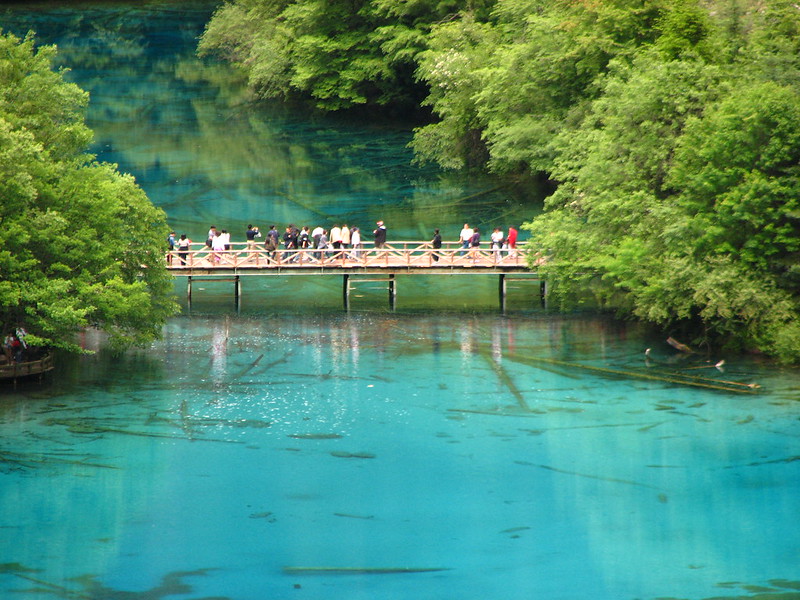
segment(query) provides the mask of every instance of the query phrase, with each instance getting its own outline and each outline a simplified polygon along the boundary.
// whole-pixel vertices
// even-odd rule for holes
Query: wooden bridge
[[[398,275],[497,275],[500,309],[505,310],[508,281],[534,282],[539,284],[537,295],[544,304],[547,292],[546,284],[528,264],[528,255],[524,249],[463,249],[459,243],[443,242],[442,248],[434,249],[429,242],[408,241],[388,242],[381,248],[376,248],[370,243],[361,248],[335,249],[279,249],[269,252],[261,241],[250,246],[246,243],[233,243],[228,251],[215,251],[202,244],[192,244],[187,252],[172,251],[166,255],[168,269],[174,276],[187,278],[187,298],[191,303],[194,281],[229,281],[234,283],[234,297],[238,307],[243,277],[259,276],[340,275],[343,279],[343,308],[349,311],[351,292],[357,283],[378,281],[387,283],[390,309],[395,309]],[[533,260],[532,266],[539,264],[540,260]]]
[[[35,376],[41,381],[44,374],[54,369],[53,357],[49,353],[36,360],[30,360],[22,362],[15,362],[8,359],[4,356],[0,357],[0,382],[7,381],[11,381],[15,390],[16,388],[18,379],[27,378]]]

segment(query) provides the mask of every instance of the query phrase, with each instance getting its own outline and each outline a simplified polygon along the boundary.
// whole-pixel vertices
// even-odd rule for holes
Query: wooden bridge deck
[[[342,274],[348,272],[389,272],[406,273],[416,271],[422,273],[507,273],[529,271],[525,250],[495,250],[484,248],[474,251],[464,250],[456,243],[444,243],[442,249],[433,249],[428,242],[392,242],[379,249],[370,246],[359,250],[315,250],[307,249],[266,251],[262,242],[250,249],[243,243],[235,243],[230,250],[217,252],[195,243],[188,253],[171,252],[167,258],[169,272],[178,277],[198,276],[265,275]]]
[[[440,250],[432,248],[430,242],[390,242],[381,248],[374,248],[371,243],[360,249],[330,250],[316,250],[308,249],[267,251],[261,241],[250,247],[245,243],[234,243],[227,251],[215,251],[200,244],[193,244],[188,252],[173,251],[167,255],[167,268],[174,276],[187,278],[187,296],[191,302],[193,281],[234,281],[234,292],[237,306],[241,292],[241,278],[253,276],[339,275],[343,277],[343,301],[345,309],[349,308],[350,292],[358,281],[387,281],[390,307],[394,308],[396,294],[396,275],[478,274],[499,276],[499,296],[501,309],[505,308],[507,276],[517,274],[519,279],[531,280],[541,283],[540,295],[543,301],[547,289],[528,263],[528,255],[523,249],[499,250],[487,248],[465,250],[457,243],[445,242]],[[370,276],[377,279],[363,279]]]
[[[5,381],[11,381],[16,389],[17,381],[19,379],[35,376],[38,376],[40,380],[44,374],[54,369],[53,357],[48,354],[39,359],[22,362],[5,362],[0,363],[0,382]]]

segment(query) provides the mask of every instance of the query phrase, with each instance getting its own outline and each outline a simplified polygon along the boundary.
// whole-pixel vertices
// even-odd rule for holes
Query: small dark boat
[[[21,362],[8,362],[0,363],[0,382],[12,381],[15,387],[18,380],[24,378],[37,377],[41,380],[44,374],[54,369],[53,359],[50,354],[46,354],[39,359]]]

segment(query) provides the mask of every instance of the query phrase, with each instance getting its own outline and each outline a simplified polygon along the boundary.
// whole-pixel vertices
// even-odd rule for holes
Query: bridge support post
[[[394,311],[396,303],[396,280],[394,274],[390,274],[388,282],[389,298],[389,305],[391,310]]]
[[[343,286],[342,290],[343,298],[343,307],[345,311],[350,311],[350,289],[349,274],[343,274]]]
[[[189,303],[191,303],[192,295],[192,277],[190,274],[187,278],[187,299]]]
[[[234,278],[234,295],[235,305],[238,310],[240,304],[241,290],[241,283],[240,276],[236,275]]]
[[[505,274],[501,273],[499,276],[498,287],[499,303],[500,311],[505,314],[506,311],[506,299],[507,291]]]

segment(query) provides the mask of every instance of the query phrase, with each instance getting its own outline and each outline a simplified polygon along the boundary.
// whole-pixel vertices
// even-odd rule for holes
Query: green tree
[[[674,0],[658,19],[657,26],[659,33],[657,44],[659,49],[667,58],[674,59],[679,58],[687,54],[701,56],[707,59],[714,59],[719,53],[716,42],[721,41],[707,9],[700,5],[694,0]]]
[[[490,25],[475,22],[472,18],[467,17],[436,26],[429,38],[431,48],[420,54],[419,77],[425,80],[431,91],[424,103],[432,107],[433,111],[440,117],[439,121],[416,129],[412,145],[419,161],[435,161],[445,168],[482,167],[489,156],[483,138],[483,123],[479,117],[474,97],[482,89],[484,77],[482,70],[490,56],[493,45],[489,40],[498,39]]]
[[[708,107],[703,117],[690,120],[677,148],[668,183],[679,192],[676,198],[692,215],[690,233],[694,239],[694,250],[697,255],[734,255],[746,267],[773,277],[777,285],[786,289],[796,289],[798,282],[795,274],[800,248],[800,90],[770,82],[741,83],[718,102]]]
[[[415,110],[426,91],[414,79],[418,54],[427,47],[427,34],[434,23],[452,19],[462,11],[484,16],[494,0],[471,0],[466,3],[449,0],[235,0],[220,6],[202,36],[198,49],[200,55],[218,55],[245,70],[256,93],[265,98],[311,98],[318,108],[330,111],[365,105],[381,106],[390,105]]]
[[[563,183],[548,201],[548,212],[529,224],[536,249],[552,258],[544,271],[554,278],[563,299],[590,290],[602,305],[669,328],[683,326],[696,333],[695,343],[720,343],[741,348],[758,349],[791,361],[800,360],[800,313],[796,289],[800,223],[797,202],[797,166],[800,161],[800,115],[797,91],[774,83],[734,79],[733,70],[693,60],[666,60],[656,51],[613,73],[579,129],[559,138],[559,157],[553,174]]]
[[[632,57],[638,47],[653,42],[657,34],[654,27],[663,10],[662,2],[635,0],[614,0],[606,2],[551,0],[498,0],[489,22],[477,36],[469,24],[443,23],[433,28],[417,74],[431,89],[426,103],[431,105],[438,121],[417,130],[414,146],[421,158],[435,161],[449,169],[475,165],[474,154],[464,153],[464,148],[483,149],[483,161],[493,172],[508,174],[550,171],[555,154],[550,142],[558,132],[572,125],[580,116],[587,102],[596,97],[600,90],[599,81],[613,58]],[[451,73],[445,87],[440,66],[454,57],[466,57],[466,64]]]
[[[31,34],[24,39],[0,32],[0,245],[0,319],[5,330],[24,325],[33,344],[77,350],[73,335],[78,329],[94,325],[106,331],[115,347],[144,343],[160,336],[163,321],[178,310],[171,296],[171,278],[164,267],[163,254],[167,229],[164,212],[153,206],[131,176],[118,173],[114,165],[97,163],[86,151],[93,135],[83,122],[88,95],[73,84],[64,81],[63,72],[53,70],[55,47],[36,47]]]

